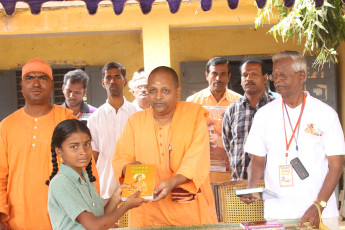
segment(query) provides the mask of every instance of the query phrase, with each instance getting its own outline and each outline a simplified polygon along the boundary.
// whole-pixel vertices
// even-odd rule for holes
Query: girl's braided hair
[[[91,138],[91,134],[90,131],[84,122],[74,119],[70,119],[61,122],[55,127],[52,138],[51,147],[52,158],[53,170],[49,178],[46,182],[46,183],[49,187],[50,182],[57,173],[58,171],[57,155],[55,151],[55,148],[61,148],[62,144],[71,134],[79,131],[88,134]],[[92,182],[96,181],[96,179],[93,175],[92,173],[91,160],[88,165],[87,164],[86,169],[90,182]]]

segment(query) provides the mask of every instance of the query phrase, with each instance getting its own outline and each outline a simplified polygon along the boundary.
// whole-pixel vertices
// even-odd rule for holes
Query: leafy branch
[[[304,53],[308,51],[311,54],[316,53],[317,55],[314,65],[321,67],[328,62],[337,62],[337,54],[336,50],[340,43],[345,40],[345,5],[339,0],[325,0],[324,5],[320,8],[315,8],[315,4],[314,0],[295,0],[293,7],[287,8],[284,6],[282,0],[267,0],[265,7],[258,10],[258,14],[255,20],[255,29],[267,21],[270,22],[272,18],[277,19],[278,23],[273,26],[268,32],[272,35],[278,43],[278,37],[279,35],[284,43],[290,38],[297,40],[298,45],[304,43]]]

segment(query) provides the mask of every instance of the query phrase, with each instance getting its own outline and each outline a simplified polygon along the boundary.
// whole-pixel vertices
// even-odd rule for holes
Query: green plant
[[[266,21],[270,22],[271,18],[275,18],[279,21],[269,31],[278,43],[278,37],[279,35],[284,43],[290,38],[297,40],[298,44],[304,43],[304,54],[306,51],[317,54],[317,56],[314,65],[321,67],[328,62],[337,62],[337,54],[336,50],[340,43],[345,40],[345,5],[339,0],[325,0],[324,5],[320,8],[315,8],[315,4],[314,0],[295,0],[293,7],[289,8],[284,7],[282,0],[267,0],[265,7],[258,10],[258,14],[255,20],[255,27],[256,29]]]

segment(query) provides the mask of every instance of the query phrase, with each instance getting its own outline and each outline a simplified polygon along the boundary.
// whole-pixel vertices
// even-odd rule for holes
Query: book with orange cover
[[[141,197],[145,199],[153,199],[153,192],[155,183],[156,169],[156,165],[152,164],[135,164],[131,165],[127,165],[125,174],[124,183],[125,184],[132,186],[128,188],[123,188],[122,195],[122,201],[128,200],[127,199],[127,198],[138,191],[138,190],[141,191],[139,197]]]

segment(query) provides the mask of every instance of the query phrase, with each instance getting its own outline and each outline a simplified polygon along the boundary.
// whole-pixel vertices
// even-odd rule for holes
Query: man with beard
[[[144,71],[136,72],[135,72],[133,77],[131,81],[128,83],[130,90],[133,94],[135,98],[135,99],[132,103],[136,108],[139,111],[146,109],[150,107],[148,100],[147,84],[148,78],[148,74]]]
[[[255,57],[249,57],[243,61],[240,67],[241,75],[241,83],[242,87],[245,92],[244,96],[229,106],[224,114],[222,130],[223,141],[224,147],[229,157],[232,171],[231,178],[232,181],[237,180],[244,180],[248,178],[247,170],[250,160],[250,156],[244,150],[244,144],[249,132],[255,114],[257,110],[274,99],[274,97],[270,96],[266,91],[267,76],[263,69],[263,64],[261,60]]]
[[[88,75],[81,69],[77,69],[72,71],[67,72],[64,76],[64,83],[62,87],[62,90],[65,98],[65,102],[60,106],[63,106],[73,110],[73,114],[80,120],[86,122],[90,116],[96,109],[96,108],[84,102],[83,99],[87,92],[87,87],[89,79]]]
[[[48,199],[48,187],[45,183],[52,170],[51,162],[52,158],[50,152],[51,136],[56,125],[63,120],[75,118],[72,113],[72,111],[60,106],[50,104],[50,98],[54,83],[51,66],[40,58],[35,58],[26,63],[22,69],[22,78],[20,83],[25,101],[24,107],[16,111],[4,119],[0,124],[0,230],[13,229],[29,229],[46,230],[52,228],[50,222],[47,209]],[[58,159],[58,163],[62,162]]]
[[[221,172],[229,171],[229,158],[224,148],[221,144],[217,143],[221,140],[221,133],[219,134],[216,129],[216,123],[210,119],[209,118],[208,123],[209,140],[210,146],[210,154],[211,166],[211,170]]]
[[[320,218],[317,209],[321,209],[323,223],[331,229],[339,229],[338,209],[334,190],[342,173],[343,156],[345,152],[344,137],[343,131],[339,121],[338,114],[331,107],[310,95],[307,91],[303,91],[303,86],[307,76],[307,65],[304,56],[295,51],[283,51],[273,56],[273,70],[270,79],[274,81],[275,88],[281,96],[260,109],[256,114],[244,148],[252,157],[248,172],[248,188],[255,187],[264,171],[265,187],[276,193],[278,198],[264,200],[264,214],[266,219],[299,219],[301,228],[308,221],[313,228],[318,228]]]
[[[116,176],[122,181],[127,164],[139,163],[156,164],[157,168],[154,195],[154,199],[138,208],[129,211],[129,226],[155,226],[178,225],[209,224],[217,224],[217,219],[213,196],[209,181],[210,156],[208,135],[206,118],[208,114],[207,110],[196,104],[185,102],[178,102],[181,90],[176,72],[169,67],[161,66],[153,70],[150,74],[148,82],[149,101],[152,107],[136,113],[130,117],[116,146],[113,164]]]
[[[230,63],[225,58],[221,57],[214,57],[207,62],[205,76],[206,74],[206,80],[208,81],[209,87],[200,91],[189,97],[188,97],[186,101],[195,103],[200,104],[204,106],[228,106],[235,101],[241,97],[241,95],[226,88],[231,76],[230,69]]]
[[[112,195],[118,185],[111,163],[115,148],[116,143],[130,115],[136,112],[135,106],[128,102],[123,95],[123,89],[127,83],[125,67],[118,63],[110,62],[103,67],[102,72],[102,84],[107,92],[107,101],[94,112],[89,119],[88,124],[92,137],[92,147],[97,165],[97,169],[99,174],[100,184],[100,195],[105,204]]]

